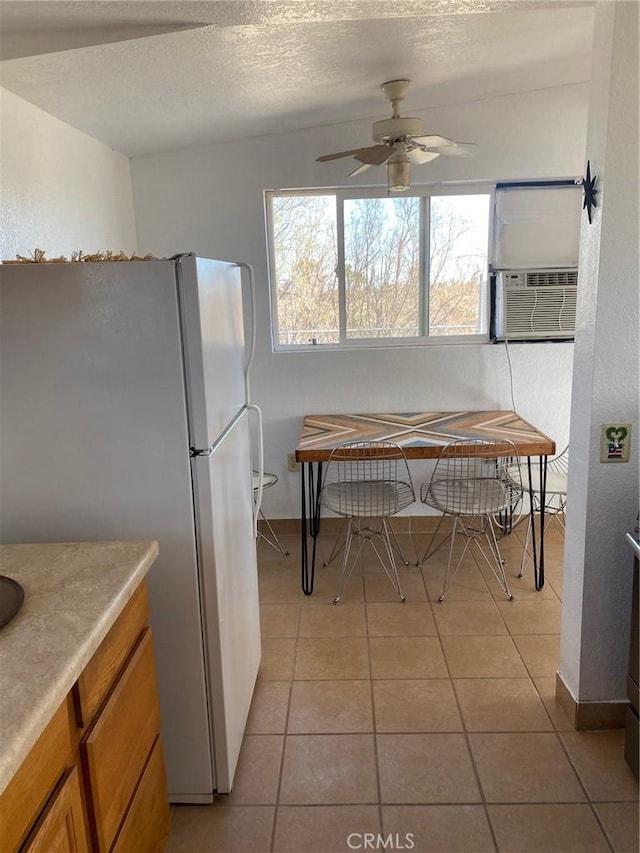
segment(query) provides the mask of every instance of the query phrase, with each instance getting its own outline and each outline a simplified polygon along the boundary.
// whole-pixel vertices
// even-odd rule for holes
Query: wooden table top
[[[442,447],[452,440],[463,438],[507,439],[513,442],[521,456],[553,455],[556,449],[555,442],[512,411],[458,411],[450,412],[306,415],[303,420],[296,450],[296,459],[300,462],[319,462],[328,460],[332,449],[346,441],[391,441],[401,446],[409,459],[438,458]]]

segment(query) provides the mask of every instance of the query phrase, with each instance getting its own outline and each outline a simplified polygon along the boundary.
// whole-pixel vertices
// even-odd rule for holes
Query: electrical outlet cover
[[[628,462],[630,457],[631,427],[631,423],[611,423],[601,425],[601,462]]]

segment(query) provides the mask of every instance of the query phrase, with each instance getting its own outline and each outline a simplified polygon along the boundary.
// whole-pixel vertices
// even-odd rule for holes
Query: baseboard
[[[619,700],[606,702],[602,701],[581,701],[574,698],[562,678],[561,673],[556,672],[556,698],[576,730],[596,730],[625,728],[625,714],[628,703],[626,700]]]
[[[436,529],[440,516],[398,516],[389,520],[395,533],[415,533],[430,532]],[[283,518],[277,519],[269,518],[269,522],[277,535],[300,535],[300,519],[292,518]],[[333,535],[337,534],[342,528],[344,524],[344,519],[337,517],[323,517],[321,523],[321,532]],[[261,531],[266,531],[266,525],[263,520],[259,520],[258,525]]]

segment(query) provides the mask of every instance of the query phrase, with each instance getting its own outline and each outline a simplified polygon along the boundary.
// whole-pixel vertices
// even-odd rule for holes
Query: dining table
[[[556,453],[556,444],[553,440],[512,410],[470,410],[411,413],[342,414],[308,414],[303,417],[295,453],[301,474],[301,586],[306,595],[313,594],[317,537],[320,531],[323,466],[330,459],[332,451],[347,442],[368,441],[388,441],[400,446],[408,460],[437,459],[448,442],[468,439],[470,447],[478,439],[506,439],[512,443],[519,456],[528,465],[529,509],[532,528],[532,558],[536,591],[544,587],[544,518],[547,460]],[[533,494],[532,460],[537,459],[540,467],[539,505],[537,513]],[[504,532],[509,532],[511,526],[507,521]]]

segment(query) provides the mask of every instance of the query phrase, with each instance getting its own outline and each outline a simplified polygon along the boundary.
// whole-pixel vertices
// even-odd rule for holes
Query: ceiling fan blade
[[[439,153],[447,156],[451,156],[463,158],[471,158],[477,155],[479,146],[473,143],[458,143],[453,146],[443,146],[439,147]]]
[[[326,155],[324,155],[317,158],[316,162],[325,162],[358,154],[358,153],[364,149],[359,148]]]
[[[317,162],[325,162],[350,156],[354,157],[362,163],[366,163],[370,165],[379,165],[383,163],[392,155],[394,151],[393,147],[382,144],[344,151],[322,156],[317,158]]]
[[[417,147],[408,151],[407,155],[410,161],[418,165],[424,164],[438,157],[441,152],[433,151],[427,151]]]
[[[376,145],[360,149],[357,153],[354,154],[354,158],[364,164],[371,165],[383,165],[394,153],[396,149],[392,146],[383,144]]]
[[[431,148],[443,146],[454,146],[458,144],[452,139],[437,135],[426,135],[420,136],[412,137],[411,141],[419,144],[419,145]]]
[[[350,178],[362,173],[368,169],[372,167],[373,164],[368,163],[364,163],[357,167],[356,169],[349,173],[348,177]]]

